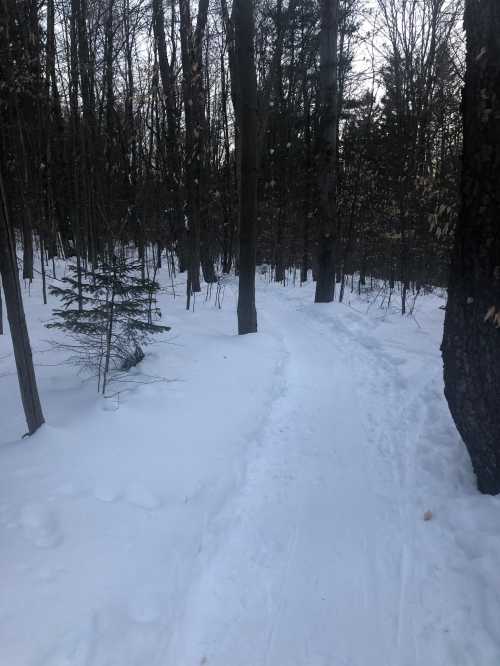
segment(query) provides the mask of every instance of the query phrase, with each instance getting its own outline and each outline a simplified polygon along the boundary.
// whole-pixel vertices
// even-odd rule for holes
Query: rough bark
[[[2,294],[2,290],[1,279],[0,282],[0,335],[3,335],[3,313]]]
[[[25,317],[21,291],[19,280],[16,255],[13,236],[9,222],[3,180],[0,173],[0,270],[5,298],[7,314],[10,328],[22,401],[28,427],[29,434],[33,434],[44,422],[36,381],[28,332]]]
[[[235,36],[239,103],[236,112],[237,123],[239,128],[240,146],[241,153],[239,163],[240,173],[239,204],[240,208],[239,215],[240,225],[239,242],[239,290],[237,311],[238,315],[238,334],[257,332],[257,318],[255,302],[256,223],[257,211],[257,89],[254,53],[254,14],[253,3],[246,0],[235,0],[233,6],[233,17],[235,29]]]
[[[206,130],[205,105],[202,64],[202,42],[207,22],[208,0],[199,0],[196,28],[193,32],[189,0],[180,0],[181,48],[183,76],[183,88],[185,119],[185,170],[187,211],[189,223],[188,238],[189,251],[188,284],[191,292],[199,292],[201,288],[199,274],[201,258],[200,253],[200,238],[202,201],[204,196],[202,179],[205,156]]]
[[[167,160],[169,165],[165,180],[168,187],[172,193],[172,201],[174,212],[173,226],[174,230],[174,239],[179,257],[179,268],[182,273],[184,269],[186,247],[186,233],[184,221],[184,215],[180,184],[181,164],[178,137],[179,132],[178,123],[178,111],[176,97],[176,74],[174,70],[174,58],[169,59],[165,31],[165,18],[162,0],[153,0],[153,26],[158,57],[158,61],[167,118],[166,131],[166,146]]]
[[[320,61],[320,129],[318,163],[318,173],[320,196],[320,226],[317,250],[317,278],[315,296],[315,303],[331,302],[334,298],[335,290],[335,274],[334,259],[336,224],[336,182],[338,98],[337,69],[338,5],[338,0],[321,0]]]
[[[461,192],[462,198],[451,271],[442,349],[444,364],[445,392],[454,420],[470,454],[481,492],[495,494],[500,492],[500,192],[500,5],[497,0],[466,0],[465,25],[467,36],[467,67],[463,103],[464,139]]]

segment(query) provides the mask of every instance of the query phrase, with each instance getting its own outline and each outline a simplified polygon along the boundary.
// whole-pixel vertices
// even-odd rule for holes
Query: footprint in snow
[[[50,583],[56,580],[64,571],[64,567],[52,567],[49,566],[45,567],[41,567],[36,574],[36,580],[42,583]]]
[[[54,548],[61,544],[63,540],[62,532],[58,518],[54,511],[42,505],[28,505],[22,509],[20,519],[20,524],[26,538],[39,548]]]
[[[39,666],[88,666],[91,662],[94,647],[96,640],[96,633],[94,623],[90,622],[76,629],[65,634],[49,652],[43,656]]]
[[[118,500],[121,494],[120,491],[113,487],[105,484],[98,484],[94,490],[94,497],[98,500],[102,502],[108,503],[112,503]]]
[[[149,510],[153,510],[159,508],[161,504],[160,500],[150,491],[145,487],[137,483],[133,483],[128,488],[125,495],[125,499],[131,504],[138,507]]]

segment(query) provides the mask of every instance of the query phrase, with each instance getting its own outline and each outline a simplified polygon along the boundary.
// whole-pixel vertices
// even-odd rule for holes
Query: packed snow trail
[[[26,305],[47,424],[30,440],[12,441],[23,428],[8,337],[0,339],[0,403],[10,417],[2,430],[0,502],[0,666],[415,666],[498,666],[500,662],[500,520],[500,499],[477,494],[468,459],[451,420],[443,395],[439,346],[443,300],[437,295],[422,296],[415,320],[378,306],[372,295],[348,297],[350,304],[313,305],[313,285],[284,288],[258,279],[259,334],[236,337],[235,288],[226,290],[222,311],[199,296],[193,312],[185,312],[183,300],[164,294],[160,305],[175,332],[150,350],[141,366],[129,374],[136,389],[104,402],[46,347],[46,314],[34,284]],[[148,375],[170,380],[147,385]]]
[[[259,284],[260,330],[276,335],[285,352],[277,394],[255,443],[259,452],[248,469],[246,483],[238,499],[226,505],[224,513],[231,528],[191,589],[182,623],[178,627],[166,663],[253,666],[463,666],[500,664],[500,632],[491,610],[500,607],[499,587],[487,596],[487,581],[494,571],[493,558],[484,566],[482,587],[467,582],[469,558],[482,558],[482,546],[465,553],[450,543],[445,519],[436,540],[432,523],[423,521],[427,501],[440,507],[432,484],[421,497],[415,476],[419,467],[417,456],[432,456],[430,476],[443,471],[451,476],[456,465],[469,466],[450,421],[441,392],[441,367],[437,345],[428,353],[429,334],[419,329],[407,345],[396,325],[395,337],[384,346],[367,328],[367,318],[346,306],[313,304],[298,291]],[[451,455],[455,459],[442,471],[440,455]],[[496,519],[491,512],[486,522],[489,534]]]
[[[405,609],[412,566],[411,533],[407,525],[399,477],[401,455],[399,413],[393,413],[398,389],[393,376],[378,368],[376,359],[348,336],[337,319],[324,324],[307,309],[296,308],[270,290],[261,300],[261,329],[278,335],[286,352],[280,378],[281,390],[258,437],[260,454],[249,468],[246,485],[238,501],[225,509],[236,521],[190,596],[185,624],[168,663],[193,664],[204,658],[208,664],[269,665],[367,666],[375,656],[380,666],[417,666],[414,637]],[[326,306],[314,306],[320,314]]]

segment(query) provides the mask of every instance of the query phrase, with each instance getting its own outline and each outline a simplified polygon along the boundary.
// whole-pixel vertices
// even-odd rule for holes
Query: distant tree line
[[[134,243],[141,258],[152,246],[160,261],[165,249],[175,252],[179,270],[188,270],[190,293],[200,290],[200,273],[206,282],[215,282],[218,274],[238,267],[238,131],[234,121],[240,87],[234,18],[226,0],[152,0],[43,0],[6,0],[1,7],[1,165],[9,217],[23,247],[23,278],[32,279],[35,268],[45,274],[53,256],[73,257],[82,272],[97,267],[111,238]],[[461,144],[460,93],[462,74],[458,0],[426,0],[417,3],[381,0],[369,10],[360,0],[315,3],[308,0],[259,0],[255,3],[258,195],[256,249],[257,261],[271,264],[276,281],[284,281],[286,269],[298,268],[303,282],[317,266],[319,240],[324,245],[324,198],[318,170],[336,168],[329,236],[340,292],[348,274],[377,275],[407,289],[445,282],[449,252],[449,233],[455,221]],[[337,47],[326,62],[320,34]],[[327,125],[335,144],[324,150]],[[323,9],[336,8],[326,27]]]

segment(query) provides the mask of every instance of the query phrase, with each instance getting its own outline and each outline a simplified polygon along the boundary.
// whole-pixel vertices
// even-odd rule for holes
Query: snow
[[[78,375],[47,342],[55,333],[44,328],[51,308],[42,304],[37,280],[24,295],[39,383],[47,424],[30,439],[19,439],[25,431],[8,334],[0,337],[0,401],[3,416],[0,437],[0,568],[0,665],[10,666],[368,666],[497,666],[500,662],[500,499],[478,495],[470,464],[443,398],[439,347],[443,320],[443,294],[419,296],[412,317],[400,317],[395,300],[388,309],[374,293],[348,294],[346,304],[313,305],[313,284],[300,287],[274,285],[259,275],[257,287],[259,334],[236,336],[236,281],[228,279],[221,310],[203,294],[196,297],[194,312],[185,312],[181,284],[176,299],[165,290],[160,305],[171,331],[150,347],[143,363],[131,372],[129,384],[115,386],[113,398],[98,397],[93,383]],[[161,283],[171,283],[164,270]]]

